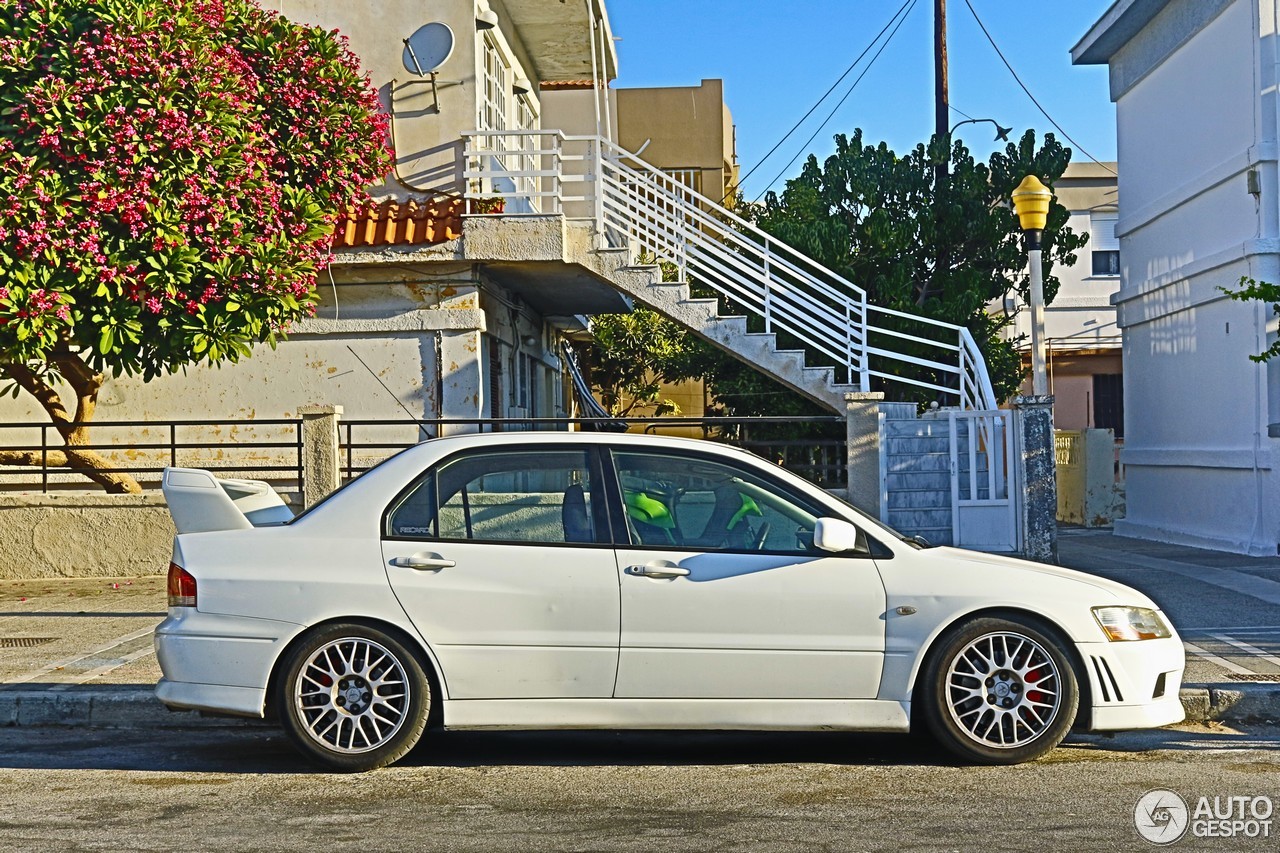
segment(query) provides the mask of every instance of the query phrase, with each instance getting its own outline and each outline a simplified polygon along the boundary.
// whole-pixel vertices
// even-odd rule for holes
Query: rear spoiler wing
[[[241,529],[282,524],[292,519],[294,515],[278,494],[266,482],[237,479],[218,479],[208,470],[170,467],[163,470],[162,490],[174,524],[179,534]]]

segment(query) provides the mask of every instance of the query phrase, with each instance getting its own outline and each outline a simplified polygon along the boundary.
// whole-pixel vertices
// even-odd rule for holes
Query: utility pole
[[[946,0],[934,0],[935,107],[935,138],[947,145],[940,160],[935,166],[935,216],[940,216],[949,175],[950,142],[949,137],[949,114],[948,69],[946,30]],[[917,297],[917,304],[923,306],[930,294],[940,288],[940,280],[945,270],[949,269],[950,261],[944,243],[940,240],[935,261],[934,280],[924,282]]]
[[[935,64],[935,132],[938,137],[943,137],[948,133],[949,125],[948,60],[946,30],[946,0],[934,0],[934,42]],[[944,173],[948,166],[944,163],[943,167]]]

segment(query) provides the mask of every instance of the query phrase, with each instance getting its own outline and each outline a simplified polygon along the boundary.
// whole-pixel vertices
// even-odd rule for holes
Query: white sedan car
[[[1092,731],[1149,727],[1179,722],[1183,646],[1167,619],[1147,596],[1118,583],[1061,568],[948,548],[922,548],[811,484],[749,453],[709,442],[615,434],[526,432],[433,439],[392,457],[295,519],[261,483],[217,480],[199,469],[168,469],[164,488],[179,531],[169,572],[169,611],[154,638],[163,674],[156,693],[168,707],[278,719],[302,753],[335,770],[365,770],[392,763],[418,744],[430,722],[448,729],[826,729],[902,732],[922,727],[963,760],[1000,765],[1026,761],[1052,750],[1075,724]]]

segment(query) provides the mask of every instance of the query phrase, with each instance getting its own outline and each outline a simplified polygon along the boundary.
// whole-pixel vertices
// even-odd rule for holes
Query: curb
[[[208,716],[195,712],[172,712],[159,702],[151,685],[129,686],[64,690],[0,690],[0,726],[44,727],[53,726],[78,727],[135,728],[242,727],[248,725],[263,725],[262,721],[235,717]]]
[[[11,727],[69,726],[74,727],[142,728],[233,727],[264,725],[261,720],[232,717],[207,716],[196,712],[171,712],[157,700],[150,684],[109,688],[74,688],[63,691],[47,690],[0,690],[0,726]],[[1180,689],[1180,698],[1186,713],[1186,722],[1259,723],[1280,723],[1280,684],[1191,684]]]
[[[1229,683],[1225,684],[1205,684],[1184,686],[1180,692],[1180,698],[1187,716],[1187,722],[1266,723],[1280,723],[1280,684],[1267,684]]]

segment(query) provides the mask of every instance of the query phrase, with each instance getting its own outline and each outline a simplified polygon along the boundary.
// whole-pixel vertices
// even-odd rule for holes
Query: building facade
[[[1222,289],[1237,287],[1243,276],[1275,282],[1280,274],[1280,182],[1277,178],[1277,148],[1280,143],[1280,98],[1277,93],[1277,39],[1280,11],[1273,0],[1118,0],[1072,50],[1075,64],[1107,64],[1117,116],[1119,174],[1117,235],[1121,286],[1113,299],[1123,340],[1127,518],[1116,523],[1116,533],[1257,555],[1275,555],[1280,544],[1280,484],[1274,466],[1280,434],[1280,364],[1258,364],[1249,359],[1276,339],[1277,321],[1270,305],[1230,300]]]

